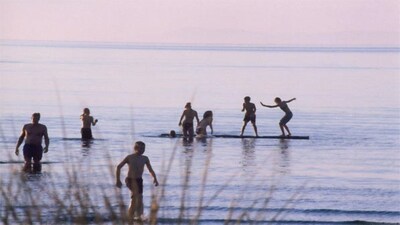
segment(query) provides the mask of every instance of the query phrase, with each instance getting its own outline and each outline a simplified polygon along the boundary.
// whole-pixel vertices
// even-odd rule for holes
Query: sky
[[[80,41],[95,42],[163,43],[204,44],[285,46],[383,46],[398,47],[400,43],[400,1],[396,0],[213,0],[162,0],[158,1],[150,0],[139,1],[111,0],[0,0],[0,40]]]

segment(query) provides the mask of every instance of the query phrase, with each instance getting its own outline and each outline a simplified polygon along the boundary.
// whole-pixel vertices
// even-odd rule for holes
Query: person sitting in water
[[[193,139],[194,134],[194,130],[193,121],[195,117],[197,121],[197,124],[199,124],[199,120],[198,115],[196,111],[192,109],[191,104],[189,101],[185,106],[185,109],[182,114],[179,122],[179,126],[182,126],[183,136],[185,138]]]
[[[207,134],[206,130],[207,126],[210,126],[211,132],[212,135],[213,133],[213,128],[212,123],[213,119],[213,115],[212,111],[206,111],[203,116],[203,118],[199,123],[197,126],[196,130],[196,134],[202,136],[206,136]]]
[[[282,134],[281,136],[285,136],[285,128],[289,136],[291,136],[291,133],[287,125],[286,124],[290,121],[293,116],[293,114],[289,108],[287,104],[288,103],[294,100],[296,100],[296,98],[293,98],[287,101],[283,101],[278,97],[276,97],[274,101],[275,101],[276,105],[266,105],[261,102],[260,102],[262,106],[271,108],[280,107],[285,113],[285,114],[280,121],[279,124]]]
[[[80,117],[81,121],[82,119],[81,137],[83,139],[93,139],[91,128],[91,125],[95,126],[98,121],[99,120],[95,119],[91,116],[90,115],[90,111],[88,108],[84,108],[83,113]]]

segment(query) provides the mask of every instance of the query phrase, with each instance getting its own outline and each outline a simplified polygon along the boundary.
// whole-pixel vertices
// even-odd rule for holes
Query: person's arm
[[[116,185],[119,189],[120,188],[122,187],[122,183],[120,179],[120,174],[121,168],[128,162],[127,158],[129,157],[127,157],[117,166],[116,173]]]
[[[159,184],[155,173],[153,169],[152,168],[151,163],[150,165],[150,160],[147,160],[146,165],[146,166],[150,173],[153,178],[153,182],[155,186],[158,186]]]
[[[209,125],[211,130],[211,134],[213,134],[213,130],[212,121],[212,119]]]
[[[92,116],[91,118],[93,127],[94,126],[95,126],[98,121],[98,120],[93,118]]]
[[[197,122],[197,126],[198,125],[200,121],[199,122],[198,114],[199,113],[195,112],[195,117]]]
[[[241,111],[244,112],[245,110],[245,103],[243,103],[243,106]]]
[[[293,98],[285,102],[288,103],[292,101],[297,99],[295,98]]]
[[[23,141],[25,137],[25,126],[24,126],[21,133],[20,137],[18,139],[17,144],[15,149],[15,153],[18,157],[19,153],[19,148]]]
[[[49,140],[47,129],[46,125],[45,127],[44,125],[44,134],[45,144],[45,148],[43,150],[44,153],[47,153],[48,152],[49,144],[50,141]]]
[[[279,106],[277,105],[266,105],[261,102],[260,102],[262,106],[270,108],[274,108]]]
[[[179,124],[177,125],[181,126],[182,124],[182,120],[185,114],[185,111],[184,111],[181,116],[179,122]]]

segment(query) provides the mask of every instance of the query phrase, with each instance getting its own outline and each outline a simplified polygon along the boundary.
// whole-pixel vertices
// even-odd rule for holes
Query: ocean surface
[[[146,142],[146,153],[161,183],[160,187],[153,187],[150,175],[145,170],[144,181],[145,214],[149,215],[151,194],[163,191],[164,197],[159,210],[159,224],[170,224],[180,218],[189,220],[198,217],[200,224],[218,224],[240,220],[244,224],[321,224],[373,223],[400,224],[400,52],[398,48],[336,48],[278,47],[270,48],[234,46],[150,46],[114,44],[66,43],[38,43],[2,42],[0,48],[0,185],[14,196],[8,199],[3,193],[0,198],[0,217],[6,217],[6,200],[11,198],[17,214],[24,216],[24,209],[30,206],[32,199],[27,201],[21,192],[32,192],[36,198],[34,202],[43,209],[42,220],[56,215],[49,189],[56,190],[61,197],[70,190],[72,171],[77,171],[76,182],[85,189],[100,212],[108,212],[102,196],[108,196],[114,209],[119,209],[115,193],[123,194],[125,204],[129,204],[129,192],[125,186],[120,190],[115,187],[114,171],[117,164],[132,151],[132,144],[139,140]],[[174,130],[180,132],[178,122],[186,102],[190,102],[201,118],[206,109],[214,112],[214,134],[239,135],[242,124],[243,114],[241,110],[244,96],[250,96],[257,107],[257,124],[260,135],[280,135],[278,123],[283,114],[282,110],[263,107],[258,103],[273,104],[273,99],[278,96],[285,100],[296,97],[289,105],[295,116],[288,124],[293,135],[310,136],[310,140],[300,140],[208,138],[187,143],[180,139],[160,138],[156,136]],[[42,173],[29,176],[22,173],[23,157],[14,155],[15,144],[24,124],[29,123],[32,112],[40,112],[42,116],[40,123],[47,125],[50,138],[50,150],[43,158]],[[89,107],[92,115],[100,121],[92,129],[95,140],[83,143],[80,139],[80,115],[84,107]],[[254,135],[250,123],[245,130],[245,135]],[[27,182],[18,183],[14,180],[21,176],[27,176]],[[127,170],[123,168],[121,179],[125,177]],[[61,219],[60,223],[71,223],[68,219]]]

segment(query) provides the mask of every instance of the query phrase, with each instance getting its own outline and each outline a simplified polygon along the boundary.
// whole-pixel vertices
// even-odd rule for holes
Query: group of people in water
[[[197,136],[202,137],[207,135],[206,129],[209,126],[211,130],[211,134],[213,134],[213,128],[212,123],[213,119],[213,115],[212,111],[206,111],[203,116],[203,120],[199,121],[198,114],[195,110],[193,110],[190,102],[185,104],[185,108],[180,118],[179,122],[179,126],[183,126],[182,127],[183,138],[193,139],[194,135],[194,118],[197,122],[196,131]],[[291,136],[291,133],[287,125],[293,116],[293,114],[289,108],[287,103],[289,103],[297,99],[295,98],[285,101],[282,100],[277,96],[274,101],[275,101],[275,105],[266,105],[261,102],[260,103],[263,107],[274,108],[278,107],[283,110],[285,114],[279,122],[279,126],[282,133],[281,136]],[[242,110],[245,114],[243,120],[243,124],[240,136],[242,136],[249,121],[252,125],[257,138],[259,136],[256,124],[256,106],[254,103],[250,102],[251,98],[249,96],[245,96]],[[170,132],[170,136],[174,137],[177,134],[173,130]],[[286,130],[287,135],[285,133]]]
[[[123,166],[128,165],[128,173],[125,182],[131,193],[131,202],[128,211],[129,218],[136,220],[144,220],[143,213],[143,181],[142,177],[145,165],[153,178],[154,185],[158,187],[158,181],[155,173],[151,166],[149,158],[143,154],[145,151],[145,143],[139,141],[134,144],[133,149],[134,153],[127,156],[119,163],[116,169],[116,186],[121,189],[122,183],[120,179],[120,172]],[[40,117],[40,113],[32,113],[32,122],[23,126],[21,134],[18,139],[15,150],[15,154],[19,156],[19,148],[24,141],[23,154],[25,162],[24,167],[24,171],[29,172],[40,172],[42,155],[48,152],[50,142],[46,126],[39,123]],[[182,114],[179,121],[179,126],[182,126],[183,137],[191,139],[195,136],[194,131],[199,136],[207,136],[207,127],[211,128],[211,134],[213,134],[213,115],[212,111],[206,111],[201,121],[199,120],[197,112],[193,110],[190,102],[185,105],[185,109]],[[294,98],[287,101],[282,101],[278,96],[275,100],[276,105],[266,105],[260,102],[262,106],[271,108],[280,107],[285,113],[284,117],[280,120],[279,124],[283,137],[286,129],[287,135],[291,135],[290,131],[287,125],[293,115],[287,104],[296,99]],[[241,134],[242,137],[246,126],[250,122],[252,123],[256,136],[258,136],[256,121],[256,107],[254,103],[250,102],[250,96],[245,96],[242,111],[245,112]],[[93,139],[91,127],[96,125],[98,120],[93,118],[90,114],[90,110],[86,107],[80,117],[82,122],[81,133],[82,140],[88,140]],[[197,124],[195,131],[193,123],[196,118]],[[42,147],[42,140],[45,139],[45,148]]]

